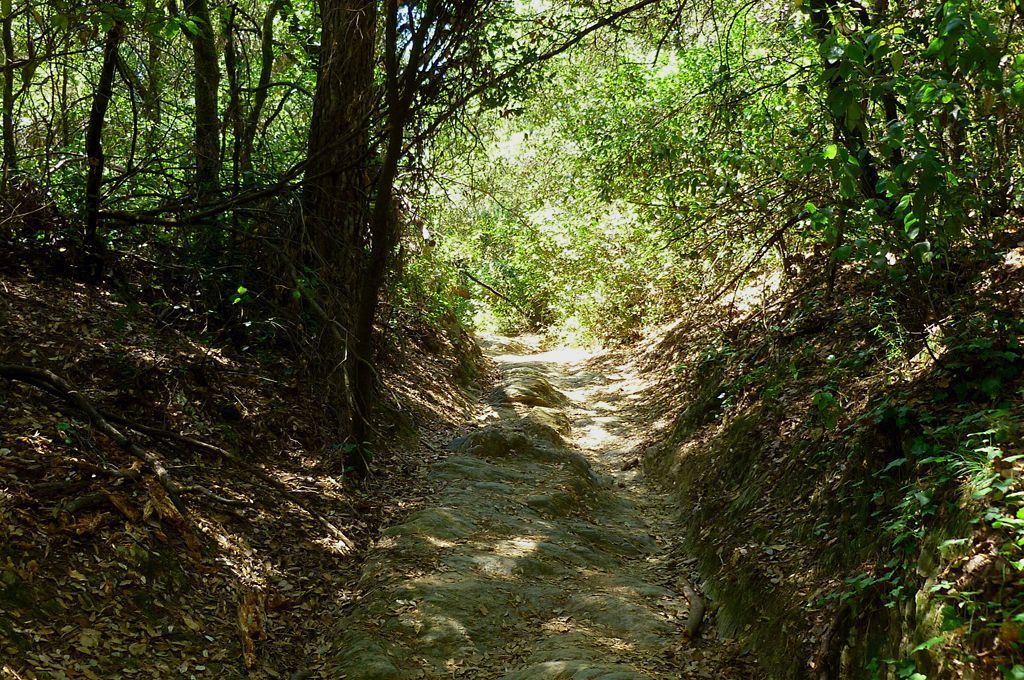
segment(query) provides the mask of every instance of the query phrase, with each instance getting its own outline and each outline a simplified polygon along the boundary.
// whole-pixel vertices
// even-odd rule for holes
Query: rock
[[[579,498],[563,491],[556,491],[548,494],[540,494],[528,496],[525,501],[526,505],[546,516],[564,516],[568,514],[579,505]]]
[[[415,513],[404,523],[387,529],[382,532],[382,536],[419,536],[443,540],[455,540],[467,538],[478,529],[473,522],[463,516],[459,516],[449,510],[441,508],[429,508]]]
[[[525,668],[511,672],[501,676],[501,680],[646,680],[650,676],[631,671],[621,666],[603,663],[599,661],[585,661],[568,659],[549,661],[533,664]]]
[[[431,474],[432,478],[442,481],[464,481],[469,480],[481,482],[504,483],[532,480],[534,477],[526,471],[512,467],[498,465],[470,456],[452,456],[434,466]]]
[[[545,407],[535,407],[529,411],[525,417],[551,428],[563,437],[570,436],[572,429],[571,422],[567,415],[560,409]]]
[[[486,459],[498,459],[510,457],[535,458],[537,445],[522,432],[517,431],[503,425],[493,425],[455,440],[449,448],[454,451]]]
[[[659,617],[655,611],[626,597],[603,593],[580,593],[571,596],[566,612],[579,621],[585,621],[593,629],[597,630],[602,637],[611,638],[631,639],[636,644],[645,644],[655,648],[665,637],[673,635],[676,629],[674,625]]]
[[[521,404],[527,406],[553,408],[567,404],[569,400],[565,394],[553,387],[547,379],[538,375],[529,375],[515,378],[503,387],[497,389],[492,395],[492,402],[500,404]]]
[[[586,456],[565,443],[572,423],[559,406],[569,400],[533,367],[522,367],[498,397],[517,408],[496,409],[502,420],[458,438],[449,447],[451,455],[431,467],[430,478],[437,490],[426,507],[388,530],[366,558],[360,582],[363,597],[333,629],[334,664],[326,676],[381,680],[463,677],[515,680],[619,680],[660,677],[647,663],[682,638],[682,622],[665,617],[665,602],[678,597],[673,592],[644,579],[650,556],[658,550],[644,510],[615,488],[613,478],[597,474]]]
[[[359,631],[350,631],[342,636],[338,647],[342,651],[330,673],[330,677],[342,677],[344,673],[358,671],[358,677],[364,680],[403,680],[409,676],[400,672],[386,653],[381,644],[366,634]]]
[[[559,436],[552,430],[535,430],[536,426],[526,426],[521,420],[510,425],[494,425],[472,433],[456,440],[450,448],[455,451],[490,461],[510,458],[529,461],[548,462],[566,461],[580,455],[562,448],[555,443],[544,440]]]

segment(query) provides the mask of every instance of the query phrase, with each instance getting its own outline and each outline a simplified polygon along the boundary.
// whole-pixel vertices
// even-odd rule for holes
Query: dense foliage
[[[679,342],[694,360],[677,366],[689,404],[677,424],[676,437],[688,452],[677,472],[687,540],[722,599],[722,617],[751,634],[779,677],[801,677],[792,655],[809,654],[795,637],[779,641],[778,622],[821,617],[835,648],[822,647],[818,663],[839,668],[839,651],[849,642],[845,673],[928,678],[940,668],[1020,676],[1019,633],[1024,614],[1020,449],[1022,364],[1019,290],[1013,283],[1019,234],[1024,166],[1024,4],[1017,2],[855,2],[808,0],[797,3],[698,2],[603,34],[550,66],[545,79],[509,107],[477,117],[470,143],[461,132],[437,175],[438,198],[430,207],[444,263],[454,263],[480,301],[459,305],[466,316],[506,332],[539,328],[577,341],[637,339],[645,327],[683,318],[690,337]],[[721,561],[761,543],[799,546],[815,558],[790,563],[791,580],[766,584],[758,560]],[[807,599],[795,584],[815,574],[845,574],[839,587],[818,583],[825,596]],[[783,474],[784,460],[802,461]],[[718,302],[723,313],[701,315]],[[756,601],[763,626],[749,612]]]
[[[125,304],[147,304],[198,333],[234,337],[242,349],[277,343],[295,351],[322,398],[346,472],[368,473],[379,360],[388,342],[418,323],[547,333],[567,341],[631,341],[658,324],[712,309],[722,311],[700,360],[676,367],[692,384],[699,427],[718,422],[725,457],[743,449],[746,462],[761,451],[749,423],[798,415],[808,478],[831,492],[813,515],[880,527],[871,540],[840,545],[828,564],[850,578],[821,598],[830,606],[897,609],[927,587],[917,570],[927,545],[951,554],[983,531],[1005,570],[1024,570],[1024,513],[1018,476],[1022,365],[1020,309],[988,274],[1014,245],[1024,202],[1024,0],[641,0],[636,2],[285,0],[117,0],[110,2],[0,0],[3,169],[0,179],[0,235],[13,252],[44,253],[66,274],[117,283],[122,262],[142,263],[151,276],[122,294]],[[1009,625],[1018,653],[1024,595],[1012,588],[966,594],[931,583],[949,602],[947,622],[972,644],[986,644]],[[833,533],[793,522],[810,544]],[[885,436],[887,458],[861,455]],[[815,335],[827,326],[847,333],[826,343]],[[878,658],[908,678],[915,665]],[[964,302],[984,288],[988,307]]]
[[[535,321],[558,319],[600,335],[626,334],[638,322],[664,318],[675,302],[695,294],[718,296],[737,287],[764,258],[778,260],[790,274],[803,265],[830,268],[851,265],[866,274],[913,282],[926,294],[929,280],[954,266],[949,249],[989,238],[1021,204],[1021,134],[1024,68],[1019,28],[1024,18],[1014,3],[806,3],[722,3],[681,9],[679,29],[648,23],[596,41],[552,67],[549,79],[521,104],[523,116],[486,119],[473,162],[458,159],[445,187],[463,200],[443,205],[439,219],[485,278],[532,308]]]
[[[372,2],[365,0],[211,2],[207,0],[76,3],[3,2],[3,228],[15,241],[59,251],[64,269],[94,280],[109,278],[122,258],[140,258],[177,275],[195,302],[188,312],[207,315],[219,329],[288,316],[319,380],[354,470],[365,472],[367,431],[376,381],[376,327],[381,325],[380,303],[389,284],[405,312],[443,314],[447,296],[436,297],[439,276],[407,256],[425,250],[417,217],[436,138],[455,129],[466,111],[500,106],[535,83],[540,64],[570,49],[584,37],[656,3],[647,0],[620,7],[530,6],[504,0],[465,2]],[[262,311],[241,315],[238,310],[256,306]]]

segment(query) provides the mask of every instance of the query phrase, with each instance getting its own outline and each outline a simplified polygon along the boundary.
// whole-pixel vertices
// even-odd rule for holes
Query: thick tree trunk
[[[311,122],[303,203],[303,213],[311,251],[309,265],[317,271],[324,310],[342,332],[336,335],[346,346],[333,348],[322,358],[328,370],[328,389],[339,410],[341,430],[351,432],[354,413],[352,380],[363,357],[351,356],[356,349],[352,329],[356,319],[356,301],[359,296],[364,257],[364,240],[369,221],[370,191],[367,168],[369,152],[369,123],[373,107],[373,82],[376,15],[376,4],[371,0],[320,0],[322,31],[319,72]],[[360,475],[367,469],[361,452],[354,451],[345,461]]]
[[[196,195],[199,200],[207,200],[218,191],[220,166],[220,130],[218,100],[218,91],[220,78],[219,57],[216,45],[214,28],[211,19],[207,0],[186,0],[183,11],[195,22],[196,30],[186,32],[193,51],[195,107],[194,141],[196,160],[194,182]]]
[[[113,84],[118,58],[118,51],[122,37],[122,25],[116,21],[107,34],[104,46],[102,63],[99,81],[94,92],[86,134],[86,152],[88,164],[85,201],[86,215],[85,246],[91,262],[93,279],[102,276],[102,261],[104,245],[98,235],[99,213],[104,166],[104,156],[102,138],[106,115],[112,95]]]
[[[398,72],[397,20],[398,0],[387,0],[385,23],[385,93],[387,108],[386,143],[374,194],[374,204],[370,222],[370,252],[362,280],[354,331],[355,360],[352,366],[352,385],[354,393],[353,435],[357,443],[362,444],[367,438],[370,414],[375,388],[374,353],[375,345],[373,328],[390,256],[398,241],[398,220],[393,209],[394,184],[397,176],[398,164],[403,151],[404,134],[409,102],[401,93]]]
[[[14,51],[12,30],[13,18],[13,11],[12,0],[3,0],[0,4],[0,13],[2,17],[3,66],[8,67],[3,70],[2,96],[3,112],[2,116],[3,160],[2,177],[0,177],[0,191],[6,190],[7,184],[12,173],[17,170],[17,152],[16,148],[13,111],[14,107],[14,69],[10,66],[14,61]]]

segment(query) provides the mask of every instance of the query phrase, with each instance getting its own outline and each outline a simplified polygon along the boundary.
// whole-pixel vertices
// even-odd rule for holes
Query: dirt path
[[[731,642],[718,641],[708,628],[695,640],[685,638],[688,600],[673,588],[676,555],[664,537],[672,536],[667,501],[644,484],[634,464],[644,429],[636,407],[646,386],[626,367],[602,366],[572,351],[537,353],[515,341],[493,340],[484,344],[505,375],[476,431],[451,443],[452,456],[435,465],[430,475],[438,488],[431,505],[388,530],[368,558],[360,584],[364,595],[329,640],[336,662],[329,677],[388,679],[460,677],[504,679],[750,678],[758,675]]]

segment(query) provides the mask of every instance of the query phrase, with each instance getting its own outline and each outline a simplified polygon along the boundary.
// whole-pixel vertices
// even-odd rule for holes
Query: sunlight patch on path
[[[748,669],[717,648],[697,645],[684,637],[687,601],[667,585],[672,577],[663,571],[669,551],[660,536],[669,535],[667,503],[637,481],[638,470],[623,465],[643,442],[645,426],[623,410],[639,399],[648,385],[626,366],[606,366],[607,357],[577,349],[540,350],[536,339],[485,338],[481,343],[507,377],[494,390],[475,430],[451,443],[451,455],[432,467],[431,478],[436,488],[431,504],[388,530],[368,557],[360,584],[364,595],[349,617],[339,623],[326,643],[333,651],[332,677],[401,680],[416,678],[499,678],[504,680],[752,677]]]

